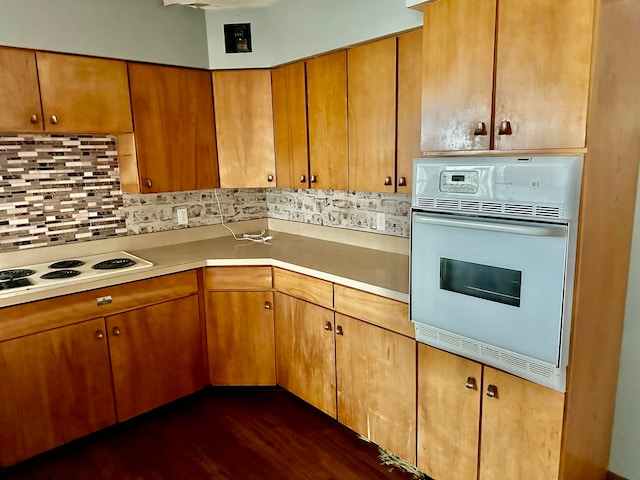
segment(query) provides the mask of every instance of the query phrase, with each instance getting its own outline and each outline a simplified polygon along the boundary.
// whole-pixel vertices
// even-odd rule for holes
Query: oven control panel
[[[446,170],[441,172],[440,177],[440,183],[439,188],[441,192],[450,193],[456,193],[475,194],[478,190],[478,183],[479,175],[477,171],[463,171],[459,170],[451,171]]]

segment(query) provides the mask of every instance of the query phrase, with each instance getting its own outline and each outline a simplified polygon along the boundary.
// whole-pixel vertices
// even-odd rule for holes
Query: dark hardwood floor
[[[353,432],[287,392],[279,389],[219,389],[209,388],[187,398],[40,455],[0,472],[0,480],[86,480],[115,479],[119,480],[216,479],[251,480],[255,479],[336,480],[407,480],[415,478],[411,474],[379,463],[377,447],[362,440]]]

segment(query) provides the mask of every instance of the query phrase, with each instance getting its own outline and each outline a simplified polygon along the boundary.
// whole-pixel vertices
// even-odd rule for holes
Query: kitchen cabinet
[[[277,183],[278,187],[293,188],[309,188],[309,164],[307,122],[306,69],[304,60],[302,61],[272,69],[272,86]]]
[[[217,188],[219,184],[211,80],[209,71],[128,62],[135,135],[119,139],[119,146],[125,148],[120,156],[121,178],[124,191],[143,193],[168,192]]]
[[[418,352],[418,468],[435,479],[464,480],[468,479],[495,480],[504,478],[507,471],[510,477],[527,480],[559,478],[561,438],[565,395],[497,370],[419,343]]]
[[[225,188],[271,187],[276,185],[273,107],[271,89],[271,75],[269,70],[237,70],[233,71],[213,71],[213,85],[220,177],[220,187]]]
[[[477,150],[535,150],[569,148],[583,148],[585,144],[587,107],[590,79],[593,23],[595,2],[578,0],[562,2],[521,2],[517,0],[491,1],[474,4],[458,0],[448,0],[424,6],[422,135],[422,151]]]
[[[396,106],[396,37],[390,38],[364,44],[348,50],[348,121],[349,189],[354,191],[377,192],[395,192]]]
[[[311,188],[342,190],[347,190],[349,186],[348,178],[349,172],[348,141],[347,128],[348,124],[347,111],[347,71],[346,50],[329,54],[307,60],[307,94],[310,176]]]
[[[207,340],[209,361],[210,383],[217,386],[228,385],[276,385],[273,294],[271,287],[271,267],[265,266],[256,267],[215,267],[206,269],[205,276],[207,327]]]
[[[67,133],[116,133],[132,131],[130,101],[126,65],[124,61],[37,51],[12,49],[1,47],[0,52],[0,97],[6,107],[0,115],[0,131]]]
[[[115,423],[116,419],[114,400],[111,384],[111,371],[104,319],[95,319],[6,341],[0,343],[0,369],[2,376],[0,389],[0,465],[11,465],[32,456]]]

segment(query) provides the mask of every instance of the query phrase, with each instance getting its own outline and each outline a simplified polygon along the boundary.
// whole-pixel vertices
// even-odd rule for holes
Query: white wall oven
[[[483,362],[559,391],[565,391],[568,354],[579,204],[583,160],[581,156],[526,156],[520,157],[425,158],[414,160],[412,211],[410,310],[418,341]]]

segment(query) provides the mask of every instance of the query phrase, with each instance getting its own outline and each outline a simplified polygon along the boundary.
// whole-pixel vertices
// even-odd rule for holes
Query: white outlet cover
[[[177,216],[177,221],[178,225],[183,225],[188,224],[188,220],[187,209],[185,208],[179,208],[176,210]]]
[[[376,230],[379,231],[385,231],[385,213],[381,212],[377,212],[376,216],[377,224]]]

